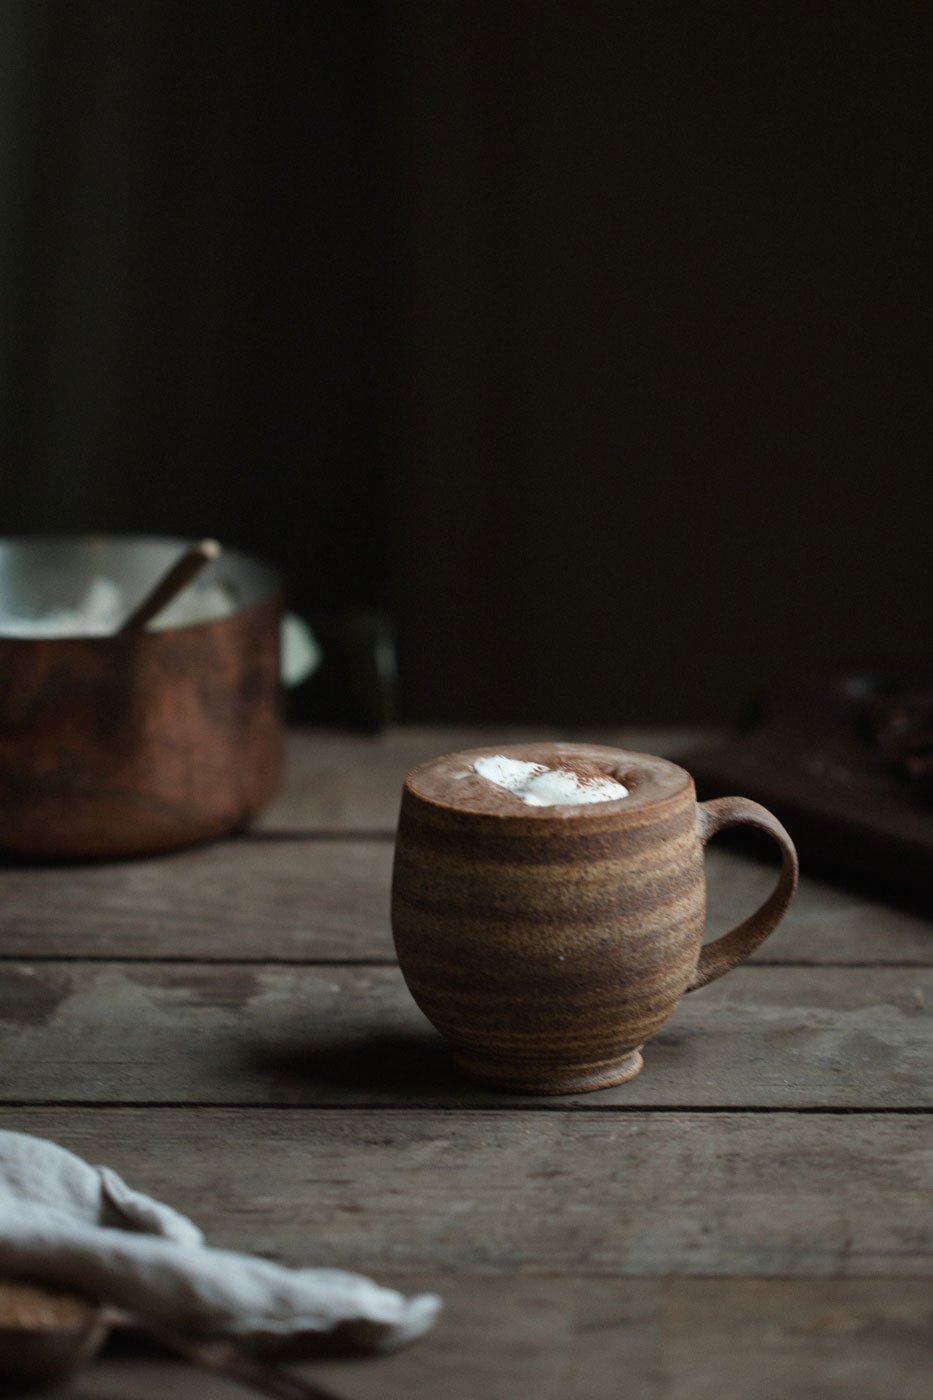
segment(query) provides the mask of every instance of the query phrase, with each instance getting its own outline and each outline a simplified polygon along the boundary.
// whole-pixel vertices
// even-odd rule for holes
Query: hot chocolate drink
[[[690,781],[687,774],[676,765],[660,758],[592,745],[548,742],[443,755],[411,771],[405,785],[428,801],[474,813],[494,815],[530,815],[530,809],[544,808],[547,815],[573,819],[593,814],[563,809],[599,807],[626,800],[628,806],[640,806],[677,791]]]
[[[434,759],[409,773],[403,792],[393,876],[392,924],[401,970],[418,1005],[452,1044],[456,1060],[465,1070],[504,1089],[551,1093],[594,1089],[630,1078],[642,1068],[641,1047],[674,1010],[682,995],[725,973],[757,947],[782,918],[796,887],[797,867],[793,845],[780,823],[758,804],[739,797],[698,804],[688,772],[662,758],[586,744],[544,743],[463,752]],[[762,909],[719,940],[703,947],[705,908],[703,845],[717,830],[743,822],[760,827],[778,841],[784,861],[777,887]]]

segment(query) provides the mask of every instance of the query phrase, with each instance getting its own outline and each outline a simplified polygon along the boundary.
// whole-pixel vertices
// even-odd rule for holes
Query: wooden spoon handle
[[[220,1339],[196,1339],[149,1321],[126,1314],[117,1309],[108,1309],[105,1314],[108,1325],[127,1331],[135,1332],[202,1369],[224,1377],[273,1400],[342,1400],[333,1391],[288,1373],[271,1364],[253,1357],[232,1342]]]
[[[182,1356],[196,1366],[223,1376],[274,1400],[340,1400],[334,1393],[314,1383],[287,1373],[275,1366],[252,1357],[229,1342],[196,1341],[155,1330],[148,1327],[144,1330],[164,1346]]]
[[[206,565],[216,559],[221,550],[217,540],[205,539],[190,546],[176,561],[150,591],[138,606],[123,622],[118,630],[120,634],[142,630],[151,621],[179,594]]]

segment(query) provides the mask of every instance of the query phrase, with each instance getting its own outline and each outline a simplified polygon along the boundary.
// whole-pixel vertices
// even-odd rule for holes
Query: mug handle
[[[781,849],[782,867],[775,889],[759,909],[736,927],[713,942],[702,947],[696,967],[686,990],[696,990],[719,978],[749,956],[771,933],[786,913],[797,887],[799,870],[797,854],[793,842],[784,827],[766,808],[749,799],[733,796],[700,803],[697,809],[697,832],[702,845],[721,830],[742,824],[748,824],[765,832],[775,840]]]

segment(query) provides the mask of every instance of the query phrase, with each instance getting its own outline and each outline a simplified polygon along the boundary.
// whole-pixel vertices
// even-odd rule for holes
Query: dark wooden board
[[[711,797],[732,789],[754,798],[773,810],[794,835],[804,860],[815,868],[933,912],[933,806],[894,764],[888,762],[866,737],[866,700],[852,693],[852,681],[841,675],[792,680],[767,699],[764,721],[755,729],[713,744],[684,747],[678,757],[695,775],[700,796]],[[865,677],[857,683],[859,689],[871,681]]]

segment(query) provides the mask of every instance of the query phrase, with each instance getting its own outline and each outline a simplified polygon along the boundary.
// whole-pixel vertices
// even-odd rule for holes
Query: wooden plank
[[[665,1322],[669,1330],[663,1360],[669,1378],[663,1390],[664,1400],[853,1400],[923,1400],[929,1396],[933,1369],[933,1331],[930,1327],[931,1281],[883,1280],[785,1281],[754,1279],[710,1282],[695,1279],[674,1281],[667,1292]]]
[[[397,1280],[403,1288],[443,1292],[446,1307],[434,1331],[416,1345],[390,1356],[307,1362],[295,1370],[353,1400],[385,1400],[386,1396],[425,1400],[618,1400],[622,1376],[626,1400],[853,1400],[929,1400],[933,1345],[929,1323],[930,1282],[912,1279],[600,1279],[572,1275],[561,1278],[427,1275]],[[49,1395],[54,1400],[229,1400],[231,1387],[179,1364],[123,1352],[103,1359],[76,1382]]]
[[[0,957],[234,958],[252,960],[383,960],[394,956],[388,920],[392,840],[254,838],[229,841],[156,859],[82,866],[0,868]],[[754,957],[759,961],[819,963],[933,963],[933,933],[928,920],[805,878],[789,917]],[[737,923],[765,898],[776,876],[772,868],[729,850],[711,848],[707,857],[711,935]]]
[[[785,1276],[842,1277],[933,1275],[933,1116],[719,1113],[460,1112],[81,1108],[6,1109],[3,1126],[53,1138],[91,1161],[109,1163],[133,1185],[170,1201],[199,1221],[215,1245],[259,1251],[287,1261],[404,1275],[425,1272],[586,1272],[595,1275]]]
[[[378,735],[347,734],[330,730],[295,730],[289,735],[285,783],[279,797],[257,823],[257,830],[293,832],[375,830],[390,832],[395,828],[403,779],[410,768],[439,754],[483,746],[578,737],[546,727],[518,728],[511,726],[460,727],[448,726],[400,726]],[[633,729],[613,732],[610,744],[663,754],[674,752],[710,737],[710,732],[693,729]],[[588,734],[589,742],[600,740]]]
[[[419,1013],[395,967],[293,969],[252,965],[8,963],[0,975],[0,1061],[4,1065],[0,1102],[60,1102],[430,1106],[456,1108],[479,1104],[510,1108],[518,1102],[545,1111],[570,1101],[588,1110],[643,1107],[933,1109],[930,1049],[931,970],[742,968],[685,1001],[645,1050],[646,1068],[635,1080],[608,1090],[560,1099],[504,1095],[475,1086],[452,1067],[445,1045]]]
[[[140,958],[337,959],[394,959],[388,916],[392,853],[391,841],[238,839],[154,859],[105,864],[50,868],[22,866],[0,869],[0,945],[3,955]]]
[[[415,1345],[390,1356],[318,1361],[291,1368],[353,1400],[419,1399],[430,1400],[566,1400],[616,1400],[620,1373],[626,1376],[626,1394],[654,1395],[653,1374],[658,1360],[663,1284],[653,1280],[610,1280],[594,1299],[591,1279],[561,1280],[428,1276],[397,1281],[402,1288],[444,1292],[445,1308],[435,1329]],[[178,1364],[124,1355],[103,1359],[78,1381],[55,1390],[48,1400],[209,1400],[233,1400],[230,1386]]]

